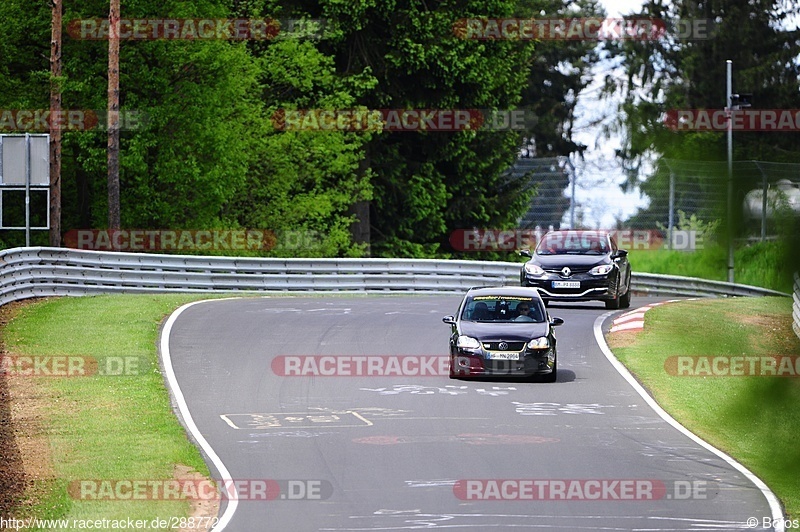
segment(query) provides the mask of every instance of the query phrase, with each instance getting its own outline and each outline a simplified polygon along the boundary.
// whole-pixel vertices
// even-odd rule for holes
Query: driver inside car
[[[516,310],[519,314],[514,321],[537,321],[535,312],[528,303],[523,303],[517,304]]]

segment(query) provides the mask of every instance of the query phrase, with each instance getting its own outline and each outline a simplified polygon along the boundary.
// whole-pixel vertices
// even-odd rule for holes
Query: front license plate
[[[492,360],[519,360],[519,353],[502,353],[490,352],[486,354],[486,358]]]
[[[552,288],[580,288],[580,281],[552,281]]]

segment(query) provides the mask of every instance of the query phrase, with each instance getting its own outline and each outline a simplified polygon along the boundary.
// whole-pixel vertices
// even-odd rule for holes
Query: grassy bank
[[[680,302],[657,307],[647,312],[644,331],[636,333],[620,332],[610,334],[608,340],[613,352],[646,386],[665,409],[696,434],[736,458],[767,483],[784,503],[789,515],[800,516],[800,452],[797,446],[797,436],[800,432],[800,377],[752,376],[706,376],[671,375],[676,368],[664,365],[668,358],[679,356],[763,356],[800,354],[800,342],[791,329],[791,298],[737,298],[728,300],[707,300]]]
[[[727,282],[727,249],[712,243],[702,250],[692,251],[650,250],[632,250],[629,257],[634,272],[658,273],[702,278]],[[782,242],[765,242],[737,248],[734,254],[734,279],[736,283],[763,287],[788,293],[792,290],[791,278],[793,271],[787,261]]]
[[[143,500],[94,501],[81,499],[74,481],[104,479],[111,480],[174,479],[177,465],[207,475],[208,471],[197,449],[189,441],[173,412],[157,360],[156,344],[159,324],[163,318],[183,303],[209,296],[187,295],[132,295],[53,299],[21,307],[6,328],[3,341],[7,356],[71,357],[75,360],[96,360],[99,367],[112,360],[135,360],[123,376],[100,375],[55,377],[6,376],[16,420],[21,425],[18,443],[38,464],[35,474],[27,473],[28,491],[13,513],[20,517],[87,519],[146,519],[188,516],[190,509],[187,501]],[[95,373],[87,362],[88,373]]]

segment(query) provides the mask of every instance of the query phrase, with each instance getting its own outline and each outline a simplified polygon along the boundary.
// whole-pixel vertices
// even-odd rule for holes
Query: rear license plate
[[[580,288],[580,281],[552,281],[552,288]]]
[[[506,353],[490,352],[486,354],[486,358],[492,360],[519,360],[519,353]]]

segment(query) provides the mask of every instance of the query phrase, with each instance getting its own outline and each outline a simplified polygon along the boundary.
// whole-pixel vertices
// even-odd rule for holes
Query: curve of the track
[[[452,381],[445,376],[387,377],[284,377],[273,372],[273,358],[288,355],[445,355],[449,330],[440,318],[457,310],[459,296],[319,297],[216,300],[190,306],[173,322],[167,341],[175,378],[198,430],[236,481],[267,479],[298,481],[273,500],[248,500],[243,492],[225,531],[308,531],[523,528],[546,530],[738,530],[747,528],[746,519],[771,516],[765,496],[740,472],[684,435],[656,415],[603,355],[592,333],[594,320],[605,311],[600,304],[552,305],[549,312],[567,322],[558,329],[559,379],[553,384],[506,381]],[[457,482],[472,479],[534,479],[547,481],[537,493],[552,500],[465,500]],[[559,500],[557,480],[600,480],[613,487],[613,480],[651,481],[635,500],[615,500],[623,484],[595,500]],[[492,496],[489,482],[471,496]],[[664,486],[665,493],[647,494],[648,486]],[[650,303],[655,299],[634,298],[634,306]],[[313,496],[293,501],[305,489]],[[585,495],[597,495],[584,482]]]

